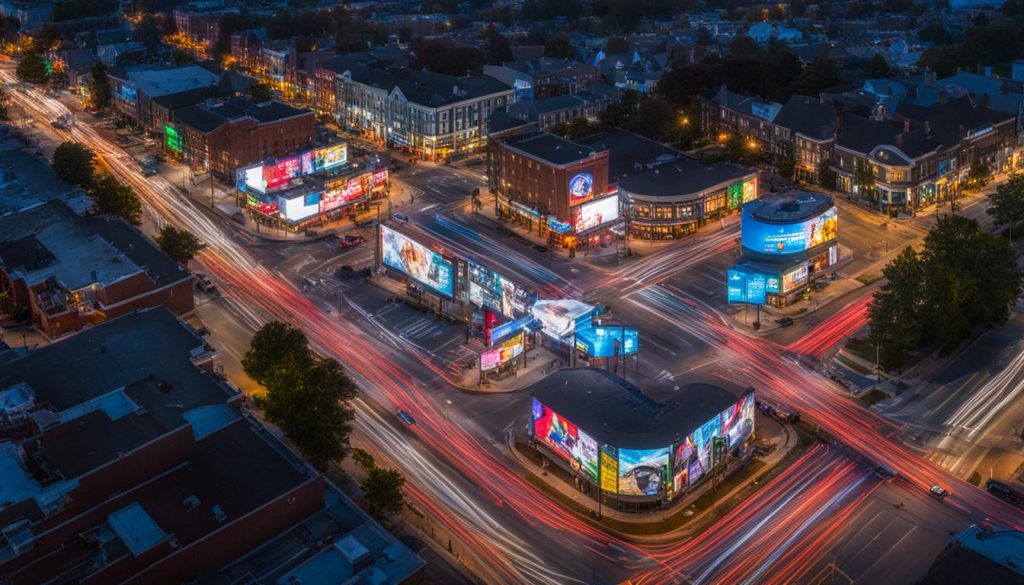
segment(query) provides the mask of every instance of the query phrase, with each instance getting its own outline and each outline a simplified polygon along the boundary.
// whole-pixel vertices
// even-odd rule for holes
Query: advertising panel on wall
[[[569,462],[572,468],[588,477],[594,482],[598,482],[598,448],[595,440],[580,430],[572,423],[562,418],[535,398],[532,401],[532,421],[534,438],[549,448],[560,457]]]
[[[721,437],[721,425],[719,416],[716,416],[694,431],[691,438],[693,442],[696,454],[696,460],[699,464],[700,474],[701,476],[709,470],[713,462],[712,451],[714,447],[714,437]],[[691,465],[691,475],[690,479],[691,485],[695,480],[693,476]]]
[[[720,417],[722,437],[727,439],[727,444],[730,449],[737,447],[753,433],[754,428],[755,406],[754,394],[750,392],[745,395],[731,407],[723,412]]]
[[[363,175],[351,177],[345,181],[332,187],[324,192],[324,196],[321,203],[321,212],[327,212],[342,207],[362,198],[365,193],[363,185]]]
[[[315,149],[312,153],[314,172],[320,172],[332,169],[341,165],[347,162],[347,143],[341,143]]]
[[[685,492],[689,484],[688,474],[690,462],[695,452],[695,448],[691,438],[687,437],[674,448],[673,461],[673,493],[677,496]]]
[[[660,494],[663,488],[663,481],[667,474],[669,453],[669,447],[646,450],[635,450],[619,449],[619,494],[623,495],[646,496]]]
[[[477,307],[486,308],[511,319],[515,319],[528,314],[532,305],[537,299],[537,294],[517,285],[511,281],[481,265],[471,261],[467,261],[469,284],[469,302]]]
[[[440,254],[385,225],[380,225],[382,258],[384,265],[405,274],[420,284],[442,295],[451,297],[453,293],[454,270],[452,261],[446,259]]]
[[[570,200],[570,206],[580,204],[592,198],[594,194],[594,186],[593,175],[589,172],[582,172],[576,174],[569,180],[568,189]]]
[[[798,223],[788,224],[773,224],[762,222],[753,216],[751,207],[744,206],[742,216],[742,230],[741,239],[743,247],[755,252],[773,254],[789,254],[803,251],[836,239],[838,235],[837,224],[837,209],[834,205],[818,216]]]
[[[532,315],[528,315],[519,319],[507,322],[494,327],[490,332],[491,343],[497,343],[514,334],[524,331],[527,327],[534,319]]]
[[[802,264],[782,275],[782,292],[787,293],[805,284],[808,280],[808,269],[806,264]]]
[[[613,327],[603,326],[601,327],[591,327],[577,331],[576,343],[578,348],[587,353],[589,357],[603,358],[632,355],[638,350],[638,330],[621,327]]]
[[[757,177],[743,182],[742,187],[742,201],[744,204],[754,200],[757,196]]]
[[[321,193],[312,193],[310,194],[290,199],[279,199],[280,209],[283,218],[290,221],[299,221],[315,215],[319,212]]]
[[[619,199],[617,195],[607,197],[583,204],[573,209],[573,223],[575,231],[579,233],[596,228],[604,224],[619,220]]]
[[[614,447],[607,445],[603,445],[601,450],[600,465],[600,471],[601,477],[600,481],[601,489],[607,492],[614,493],[618,493],[618,466],[617,451]]]
[[[595,314],[597,307],[572,299],[563,299],[561,300],[538,300],[531,308],[531,313],[541,324],[543,333],[549,337],[559,340],[571,334],[576,330],[577,322],[584,324]]]
[[[268,189],[273,189],[292,179],[302,175],[301,168],[301,156],[293,156],[279,160],[272,165],[267,165],[263,167],[264,179]]]
[[[778,276],[758,271],[743,265],[735,265],[727,271],[727,299],[729,303],[765,304],[769,293],[778,294],[780,290],[780,282]]]
[[[480,357],[481,371],[489,371],[500,367],[510,362],[523,353],[524,341],[524,333],[519,334],[505,341],[499,346],[482,352]]]

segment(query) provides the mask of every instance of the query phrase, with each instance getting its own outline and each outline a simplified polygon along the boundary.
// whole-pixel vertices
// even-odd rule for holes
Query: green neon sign
[[[165,125],[164,129],[166,138],[166,144],[167,148],[175,152],[180,153],[181,151],[181,144],[180,137],[176,129],[169,125]]]

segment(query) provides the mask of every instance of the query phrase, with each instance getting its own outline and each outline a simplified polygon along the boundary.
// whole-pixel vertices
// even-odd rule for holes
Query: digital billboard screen
[[[453,280],[454,272],[453,263],[434,251],[385,225],[381,225],[381,248],[384,265],[403,273],[419,283],[445,296],[451,297],[453,293]]]
[[[752,213],[752,206],[744,206],[742,214],[742,230],[741,239],[743,247],[755,252],[771,254],[789,254],[803,251],[836,239],[838,235],[837,224],[837,208],[833,206],[818,216],[798,223],[781,225],[765,223],[755,218]]]
[[[603,445],[600,454],[600,473],[601,477],[600,481],[601,489],[607,492],[614,493],[618,493],[618,464],[617,451],[614,447],[607,445]]]
[[[320,172],[332,169],[347,162],[347,143],[341,143],[333,145],[319,148],[312,151],[312,155],[314,172]]]
[[[499,346],[481,353],[480,362],[482,371],[489,371],[500,367],[510,362],[523,353],[524,341],[524,333],[519,334],[505,341]]]
[[[577,347],[585,351],[589,357],[603,358],[632,355],[638,351],[638,330],[620,327],[596,326],[590,328],[577,331]]]
[[[619,219],[619,200],[617,194],[580,205],[573,209],[574,227],[577,234]]]
[[[743,265],[735,265],[727,271],[727,302],[733,303],[766,304],[768,293],[780,294],[780,280],[777,275],[764,273]]]
[[[696,462],[698,460],[702,476],[708,470],[713,463],[713,457],[714,439],[721,436],[721,422],[719,416],[715,416],[695,431],[691,436],[696,454]],[[691,483],[695,481],[691,470],[690,477]]]
[[[360,199],[365,193],[362,176],[356,176],[336,185],[325,191],[321,204],[321,212],[327,212],[342,207]]]
[[[724,411],[720,416],[722,437],[726,439],[729,449],[737,447],[754,432],[755,402],[753,391],[745,395],[731,407]]]
[[[594,188],[593,175],[587,171],[574,175],[569,181],[568,189],[570,197],[570,205],[576,205],[584,202],[593,197]]]
[[[537,299],[537,294],[524,288],[479,264],[469,260],[468,264],[469,292],[469,301],[475,306],[488,309],[511,319],[516,319],[528,314],[533,304]]]
[[[662,490],[663,480],[668,470],[669,447],[646,450],[635,450],[619,449],[619,494],[640,496],[660,494]]]
[[[532,402],[532,420],[534,438],[544,444],[559,456],[569,462],[573,469],[587,476],[594,482],[598,482],[598,448],[595,440],[580,430],[572,423],[562,418],[549,408],[533,397]]]
[[[675,447],[673,457],[673,491],[677,496],[681,494],[688,488],[689,482],[689,464],[695,452],[695,448],[691,438],[687,437]]]

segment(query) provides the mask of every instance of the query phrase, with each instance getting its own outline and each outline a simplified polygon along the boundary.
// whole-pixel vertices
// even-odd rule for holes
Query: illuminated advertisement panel
[[[691,438],[688,437],[675,447],[673,458],[673,491],[677,496],[685,492],[689,484],[689,464],[695,452],[695,448]]]
[[[500,367],[510,362],[523,353],[524,339],[523,332],[505,341],[498,347],[485,351],[481,353],[481,371],[487,371],[492,370]]]
[[[264,181],[269,189],[273,189],[290,180],[301,175],[301,157],[297,156],[293,156],[276,162],[272,165],[263,166]]]
[[[562,418],[549,408],[533,397],[532,404],[532,421],[534,438],[542,443],[571,464],[573,469],[587,476],[597,483],[598,479],[598,449],[596,441],[581,431],[572,423]]]
[[[320,172],[332,169],[347,162],[347,143],[341,143],[333,145],[319,148],[312,151],[313,164],[314,172]]]
[[[808,267],[804,264],[782,275],[782,292],[787,293],[805,284],[808,280]]]
[[[469,288],[469,301],[475,306],[488,309],[513,320],[528,314],[533,304],[537,299],[537,294],[517,285],[511,281],[479,264],[469,260],[468,264]]]
[[[321,204],[321,212],[325,212],[333,210],[351,203],[361,198],[364,194],[362,176],[349,178],[345,183],[326,190]]]
[[[798,223],[781,225],[764,223],[753,217],[752,206],[744,206],[742,214],[742,230],[741,239],[743,247],[755,252],[773,254],[788,254],[800,252],[836,239],[838,235],[837,224],[837,208],[833,206],[819,216]]]
[[[586,172],[575,174],[570,180],[568,187],[570,198],[570,206],[585,202],[593,197],[593,174]]]
[[[603,491],[614,493],[618,493],[618,462],[616,454],[617,452],[615,448],[610,446],[604,445],[601,451],[601,470],[600,468],[601,479],[600,484]]]
[[[714,444],[714,437],[721,437],[721,426],[719,417],[715,416],[695,431],[691,436],[697,456],[695,460],[699,463],[700,475],[706,473],[713,463],[712,451]],[[691,484],[696,481],[693,477],[692,466],[691,464],[690,480]]]
[[[630,355],[636,353],[638,346],[638,333],[636,329],[630,329],[622,327],[605,327],[597,326],[587,329],[578,331],[576,340],[578,348],[586,352],[589,357],[603,358]]]
[[[730,185],[727,190],[727,202],[729,208],[736,208],[743,204],[743,182],[737,182],[737,183]]]
[[[388,181],[389,176],[389,172],[387,168],[377,170],[373,172],[372,183],[371,189],[375,189],[386,185]]]
[[[722,437],[727,439],[729,449],[735,448],[744,442],[754,431],[755,403],[754,395],[751,391],[745,395],[737,402],[720,415]]]
[[[657,449],[643,450],[635,450],[619,449],[619,494],[639,496],[656,495],[661,493],[663,479],[667,474],[669,454],[669,447]]]
[[[291,221],[298,221],[316,215],[320,209],[320,193],[314,193],[303,197],[298,197],[291,199],[279,199],[281,213],[284,218]]]
[[[453,292],[453,279],[454,271],[452,262],[444,258],[438,253],[394,230],[381,224],[381,248],[384,265],[403,273],[419,283],[443,295],[451,297]]]
[[[743,182],[742,189],[742,200],[744,204],[754,200],[757,196],[757,180],[756,177],[747,181]]]
[[[586,231],[607,223],[615,221],[619,219],[619,200],[617,195],[608,197],[590,202],[579,206],[573,209],[573,222],[575,230],[578,233]]]

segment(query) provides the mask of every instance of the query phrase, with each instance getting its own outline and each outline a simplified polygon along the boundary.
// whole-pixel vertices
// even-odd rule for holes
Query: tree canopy
[[[911,350],[921,347],[948,351],[967,338],[978,329],[1001,324],[1009,317],[1010,311],[1021,291],[1021,277],[1008,239],[985,233],[973,219],[953,215],[940,217],[936,226],[925,238],[923,250],[919,253],[910,248],[905,249],[882,270],[887,281],[876,294],[868,309],[872,341],[878,343],[882,365],[888,367],[901,365]]]
[[[97,207],[102,212],[120,216],[134,224],[140,223],[142,211],[142,203],[131,188],[122,184],[112,175],[104,173],[93,180],[88,193]]]
[[[91,101],[94,106],[98,108],[104,108],[108,107],[111,101],[112,97],[110,82],[107,73],[107,66],[101,61],[97,60],[91,68],[92,80],[90,87],[91,91]]]
[[[200,250],[200,243],[197,237],[186,229],[179,229],[168,224],[163,227],[156,238],[156,242],[162,251],[175,261],[186,265]]]
[[[990,205],[986,212],[994,218],[996,224],[1002,226],[1008,226],[1010,239],[1012,240],[1013,228],[1024,220],[1024,175],[1015,172],[1007,181],[997,185],[995,192],[988,195]]]
[[[249,98],[254,102],[264,102],[272,100],[274,96],[272,88],[267,84],[258,80],[254,80],[250,85],[248,90]]]
[[[33,51],[27,53],[22,56],[16,68],[16,74],[18,78],[24,82],[38,84],[44,83],[48,80],[49,72],[46,64],[40,54]]]
[[[464,47],[454,46],[441,39],[428,39],[422,38],[417,40],[414,52],[416,59],[416,66],[425,68],[436,73],[458,76],[477,74],[482,71],[484,63],[484,55],[480,50],[470,47]]]
[[[91,150],[81,144],[73,142],[64,142],[55,149],[52,162],[53,171],[57,177],[73,185],[81,187],[87,187],[93,182],[94,174],[94,156]]]
[[[279,322],[270,322],[257,332],[242,362],[245,373],[268,389],[264,404],[267,418],[281,428],[317,469],[325,470],[330,461],[343,459],[349,451],[348,437],[354,415],[347,402],[356,396],[357,388],[336,360],[318,357],[308,347],[305,335],[297,329]]]
[[[386,512],[395,513],[401,512],[404,506],[404,495],[402,490],[406,479],[398,471],[374,466],[369,469],[367,476],[361,484],[371,514],[379,516]]]

